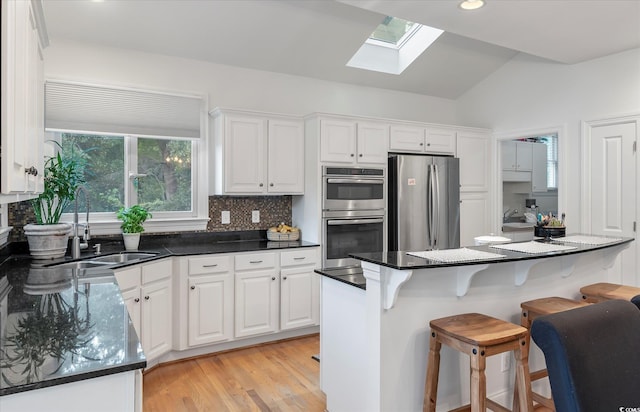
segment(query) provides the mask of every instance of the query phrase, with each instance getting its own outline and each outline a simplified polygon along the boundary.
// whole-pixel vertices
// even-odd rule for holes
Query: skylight
[[[419,24],[395,17],[387,16],[383,21],[369,37],[368,41],[381,42],[396,47],[401,47],[404,41],[409,37],[419,28]]]
[[[394,17],[386,16],[347,64],[347,66],[357,68],[399,75],[444,32],[438,29]]]

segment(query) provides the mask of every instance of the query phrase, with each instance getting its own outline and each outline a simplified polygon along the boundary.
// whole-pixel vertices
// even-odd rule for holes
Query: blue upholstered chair
[[[598,412],[640,409],[640,311],[632,302],[621,300],[612,300],[572,310],[544,316],[535,319],[531,328],[531,337],[544,353],[553,397],[557,412]]]

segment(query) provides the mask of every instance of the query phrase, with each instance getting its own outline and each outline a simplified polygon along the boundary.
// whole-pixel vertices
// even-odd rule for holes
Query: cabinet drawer
[[[228,272],[232,270],[232,256],[204,256],[202,257],[188,258],[188,274],[191,275]]]
[[[167,259],[156,262],[145,264],[142,268],[142,284],[147,284],[147,283],[171,277],[172,270],[171,265],[171,259]]]
[[[257,254],[240,255],[235,256],[235,270],[246,270],[257,269],[274,268],[276,261],[276,257],[274,253],[261,253]]]
[[[291,251],[281,252],[280,263],[281,267],[303,265],[315,265],[317,258],[317,251],[314,247],[310,249],[303,249]]]
[[[132,267],[115,271],[115,277],[118,283],[119,288],[122,291],[134,288],[140,286],[140,268],[141,267],[137,266]]]

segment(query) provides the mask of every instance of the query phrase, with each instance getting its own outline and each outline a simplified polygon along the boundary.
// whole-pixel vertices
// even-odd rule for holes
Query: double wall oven
[[[384,169],[347,168],[324,166],[323,171],[322,230],[323,258],[323,268],[334,268],[359,267],[359,261],[349,257],[349,253],[374,252],[386,250],[386,226],[385,222],[386,190]]]

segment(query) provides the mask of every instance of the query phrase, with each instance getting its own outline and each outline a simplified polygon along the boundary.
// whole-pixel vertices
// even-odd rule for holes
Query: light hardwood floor
[[[306,337],[211,355],[159,366],[145,373],[143,381],[144,412],[161,411],[179,412],[184,411],[298,411],[321,412],[325,410],[325,397],[319,387],[319,363],[310,357],[319,352],[319,339],[318,334]]]

